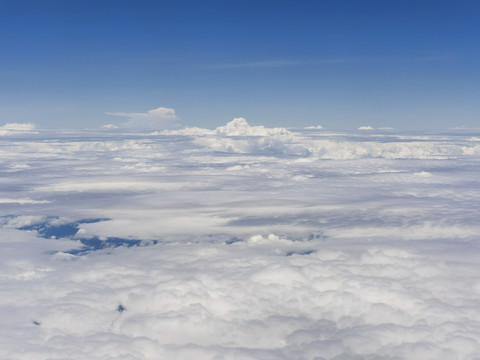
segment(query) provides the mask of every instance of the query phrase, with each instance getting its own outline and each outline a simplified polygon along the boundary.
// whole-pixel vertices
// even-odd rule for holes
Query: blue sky
[[[351,129],[363,125],[409,129],[429,129],[480,126],[480,1],[349,1],[345,0],[312,1],[250,0],[240,1],[65,1],[44,1],[0,0],[0,122],[34,122],[43,128],[82,128],[123,121],[105,112],[139,113],[160,107],[174,108],[183,125],[213,128],[239,116],[245,117],[250,123],[271,126],[300,127],[320,124],[329,129]]]

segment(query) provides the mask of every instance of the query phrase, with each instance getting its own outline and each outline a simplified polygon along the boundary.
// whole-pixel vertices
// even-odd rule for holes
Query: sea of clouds
[[[0,127],[0,359],[44,359],[335,359],[339,360],[368,359],[480,359],[480,131],[465,130],[419,133],[364,128],[351,132],[332,132],[318,126],[294,130],[249,125],[245,119],[238,118],[214,130],[196,128],[138,131],[110,126],[100,130],[60,131],[36,129],[33,124],[8,124]]]

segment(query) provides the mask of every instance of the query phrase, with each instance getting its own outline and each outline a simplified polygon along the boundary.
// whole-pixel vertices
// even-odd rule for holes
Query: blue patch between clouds
[[[36,231],[41,236],[45,238],[69,238],[73,240],[79,229],[79,224],[94,223],[110,220],[107,218],[102,218],[86,219],[71,223],[55,224],[54,220],[58,220],[58,217],[48,217],[43,222],[18,228],[19,230],[32,231]],[[65,252],[74,255],[82,255],[87,253],[93,251],[109,248],[122,247],[120,246],[131,247],[141,245],[141,240],[131,239],[126,239],[114,237],[103,239],[96,237],[92,237],[90,238],[83,238],[75,239],[82,243],[83,247],[77,249],[73,249]],[[155,240],[149,243],[154,245],[159,242]]]

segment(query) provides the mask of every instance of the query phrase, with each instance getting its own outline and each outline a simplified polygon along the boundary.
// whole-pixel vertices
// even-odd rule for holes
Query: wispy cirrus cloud
[[[423,62],[438,62],[451,60],[456,57],[450,54],[435,54],[431,55],[417,56],[410,59],[409,58],[410,61]]]
[[[237,69],[259,69],[278,68],[295,67],[309,65],[342,63],[347,61],[342,59],[335,59],[313,60],[297,60],[275,59],[270,59],[268,60],[251,61],[235,62],[231,62],[219,63],[209,66],[212,68]]]

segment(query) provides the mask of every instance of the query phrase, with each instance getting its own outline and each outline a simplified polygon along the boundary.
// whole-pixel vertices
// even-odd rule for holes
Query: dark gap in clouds
[[[142,244],[142,240],[130,239],[126,239],[114,237],[108,238],[104,240],[97,237],[94,237],[86,239],[77,239],[82,243],[83,247],[79,249],[74,249],[65,252],[74,255],[84,255],[90,252],[100,250],[111,248],[122,247],[136,247]],[[148,243],[148,245],[155,245],[159,242],[156,240],[152,240],[154,241]]]
[[[229,245],[240,242],[243,242],[244,240],[237,237],[232,237],[234,238],[228,239],[225,241],[225,244]]]
[[[50,216],[38,223],[19,227],[18,230],[29,231],[36,231],[41,237],[49,239],[65,238],[76,241],[80,241],[83,246],[78,249],[67,250],[66,253],[74,255],[84,255],[90,252],[109,248],[122,247],[122,246],[129,247],[139,246],[143,243],[145,245],[155,245],[158,243],[157,239],[147,243],[136,239],[126,239],[115,237],[111,237],[104,239],[95,236],[88,238],[75,238],[80,224],[85,224],[101,222],[111,220],[108,218],[99,218],[85,219],[74,222],[69,222],[56,224],[55,222],[60,222],[62,218],[58,217]],[[7,216],[3,218],[13,218],[16,216]],[[56,253],[56,251],[52,251],[52,253]]]
[[[47,217],[45,221],[40,223],[25,226],[18,228],[20,230],[33,231],[33,230],[37,231],[39,235],[45,238],[70,238],[74,236],[78,231],[78,224],[94,223],[110,220],[107,218],[99,218],[79,220],[78,222],[58,224],[52,223],[56,220],[60,220],[60,218],[51,216],[52,217]]]
[[[328,235],[326,233],[322,232],[320,233],[314,233],[310,234],[307,238],[307,240],[311,241],[314,240],[324,240],[328,238]]]
[[[300,251],[288,251],[286,254],[286,256],[299,255],[309,255],[315,252],[314,250],[304,250]]]

